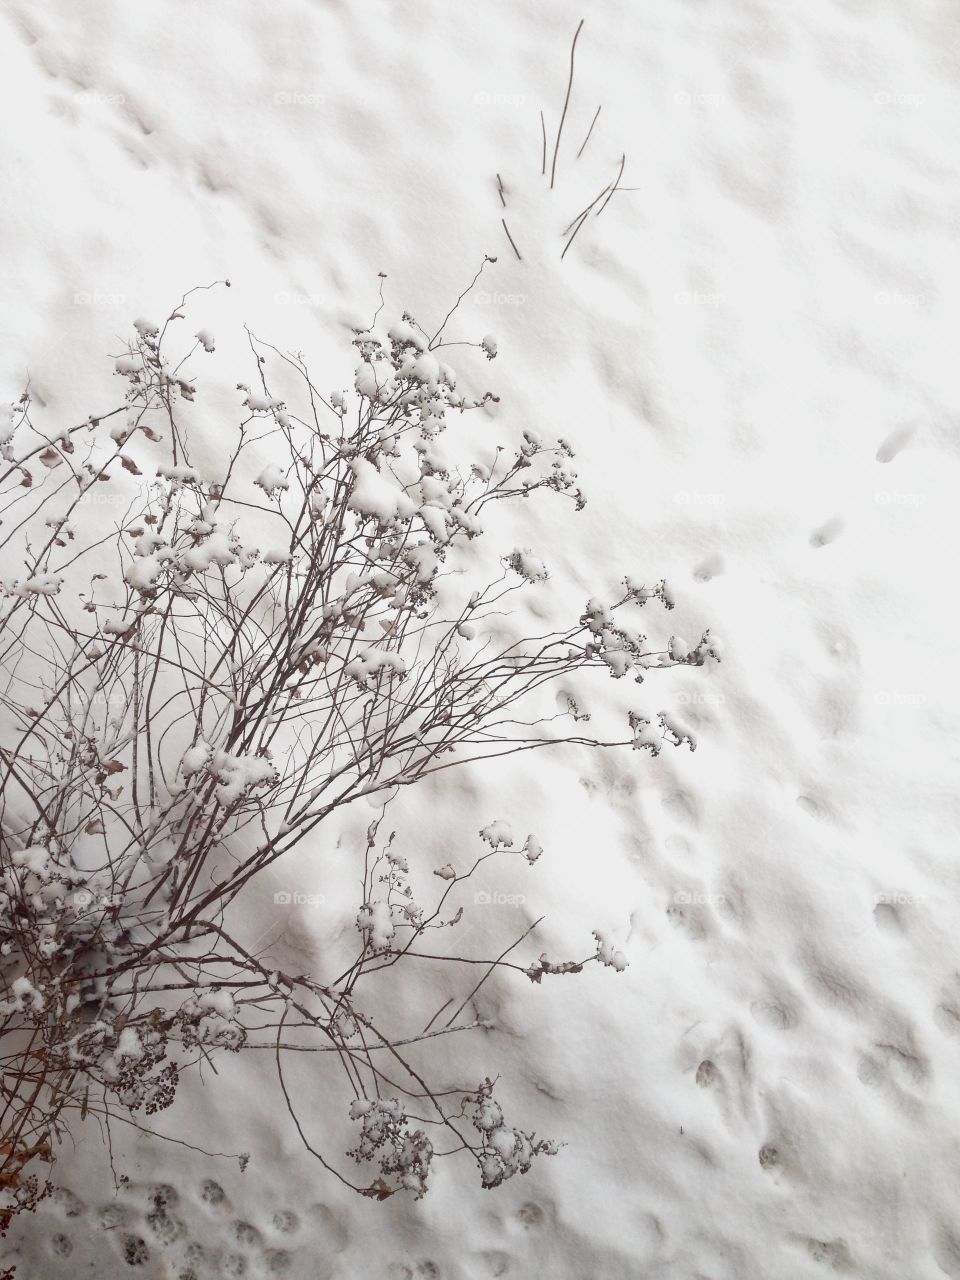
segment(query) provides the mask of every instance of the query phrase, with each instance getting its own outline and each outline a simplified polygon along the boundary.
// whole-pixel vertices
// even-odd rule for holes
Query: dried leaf
[[[389,1187],[383,1178],[378,1178],[371,1186],[362,1190],[361,1194],[368,1197],[383,1201],[394,1193],[393,1189]]]

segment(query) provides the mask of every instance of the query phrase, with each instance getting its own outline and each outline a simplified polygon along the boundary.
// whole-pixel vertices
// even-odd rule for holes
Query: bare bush
[[[464,1016],[481,985],[498,969],[535,981],[597,962],[620,970],[626,960],[603,934],[574,959],[513,959],[515,944],[498,955],[459,955],[457,892],[487,857],[539,857],[536,838],[519,847],[504,823],[483,828],[484,850],[459,869],[438,866],[432,906],[413,887],[408,862],[373,822],[356,864],[361,881],[354,960],[340,975],[289,975],[264,965],[234,925],[237,896],[340,809],[363,797],[381,804],[397,789],[466,763],[566,743],[651,750],[694,739],[665,713],[655,723],[624,706],[620,733],[594,737],[571,689],[581,672],[603,672],[630,685],[652,668],[702,663],[719,653],[708,633],[692,651],[676,639],[658,650],[637,629],[638,608],[652,602],[673,607],[666,585],[628,581],[609,599],[591,598],[567,628],[525,635],[511,603],[548,573],[531,550],[509,549],[480,588],[478,544],[495,506],[548,490],[578,510],[583,504],[568,444],[526,429],[514,444],[477,445],[463,425],[494,406],[495,396],[461,394],[445,348],[464,345],[474,366],[497,355],[495,341],[451,344],[406,315],[386,332],[356,331],[357,371],[351,392],[321,391],[300,354],[284,354],[249,336],[255,380],[238,388],[239,423],[226,433],[215,478],[196,459],[206,436],[190,421],[198,391],[187,361],[215,348],[204,330],[176,356],[173,337],[183,331],[185,298],[162,327],[141,318],[115,369],[125,388],[121,404],[66,430],[38,423],[27,392],[0,422],[0,543],[3,547],[0,930],[3,1114],[0,1123],[0,1178],[8,1206],[42,1193],[27,1165],[47,1159],[73,1116],[121,1117],[139,1126],[174,1102],[182,1074],[213,1055],[257,1048],[274,1054],[284,1097],[304,1141],[327,1168],[364,1195],[423,1194],[436,1156],[467,1151],[490,1188],[556,1147],[505,1121],[488,1076],[441,1089],[429,1073],[437,1040],[478,1025]],[[346,1175],[304,1133],[282,1064],[292,1049],[330,1055],[343,1079],[361,1175]],[[467,972],[463,1001],[407,1028],[370,1011],[385,973],[435,960]]]

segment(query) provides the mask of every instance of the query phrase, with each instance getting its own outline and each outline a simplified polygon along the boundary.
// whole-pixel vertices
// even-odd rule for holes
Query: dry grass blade
[[[505,219],[501,219],[504,230],[518,260],[522,262],[522,257],[507,226]]]
[[[588,143],[592,134],[593,130],[602,108],[599,104],[597,110],[589,127],[588,131],[580,148],[577,153],[577,159],[579,159]]]
[[[568,83],[562,112],[555,142],[551,169],[550,188],[554,187],[559,147],[571,96],[574,72],[575,47],[585,20],[581,19],[578,25],[571,45]]]

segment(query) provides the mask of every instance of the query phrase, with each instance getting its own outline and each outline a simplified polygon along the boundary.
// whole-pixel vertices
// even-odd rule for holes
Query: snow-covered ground
[[[594,927],[611,931],[632,964],[554,983],[498,982],[483,1011],[498,1027],[475,1043],[478,1075],[500,1071],[502,1093],[529,1124],[569,1145],[500,1189],[483,1192],[470,1165],[445,1162],[425,1200],[365,1201],[341,1189],[300,1146],[267,1067],[232,1060],[159,1128],[213,1152],[250,1151],[250,1167],[113,1130],[116,1194],[101,1133],[90,1121],[63,1150],[57,1175],[71,1192],[16,1225],[0,1256],[26,1280],[91,1275],[600,1280],[807,1280],[835,1273],[878,1280],[960,1277],[960,976],[955,956],[960,878],[954,571],[960,406],[957,388],[960,15],[951,0],[665,1],[657,4],[428,0],[419,3],[3,0],[2,396],[31,385],[39,420],[78,422],[117,394],[111,366],[139,313],[163,315],[190,286],[229,276],[232,288],[198,296],[191,315],[217,335],[208,449],[236,425],[228,390],[250,373],[244,323],[280,347],[304,349],[334,387],[352,377],[349,325],[370,321],[383,271],[388,309],[438,323],[488,253],[497,257],[455,320],[463,337],[495,333],[500,353],[490,375],[504,420],[571,439],[590,504],[579,516],[548,502],[517,523],[516,538],[542,553],[570,612],[625,573],[672,582],[677,630],[693,641],[709,625],[725,642],[721,667],[667,673],[648,694],[697,728],[697,754],[524,757],[403,796],[390,819],[416,857],[457,848],[494,817],[536,832],[547,853],[522,881],[526,904],[489,906],[492,937],[545,911],[544,947],[582,952]],[[335,886],[334,837],[276,869],[277,888],[325,894],[323,906],[262,907],[277,961],[319,965],[330,932],[352,924]],[[311,1135],[336,1141],[342,1128],[303,1064],[296,1071]],[[565,227],[617,174],[624,153],[623,189],[582,228],[561,262]],[[575,27],[585,18],[553,190],[548,179]],[[174,1187],[168,1213],[155,1214],[156,1184]],[[541,108],[550,144],[542,176]]]

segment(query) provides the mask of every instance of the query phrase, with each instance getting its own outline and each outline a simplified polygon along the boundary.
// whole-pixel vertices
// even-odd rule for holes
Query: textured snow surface
[[[239,417],[236,382],[255,383],[243,324],[278,347],[305,350],[333,388],[352,385],[349,326],[371,323],[382,273],[391,320],[407,308],[432,332],[488,252],[499,259],[450,323],[452,335],[496,340],[490,378],[506,422],[570,439],[589,504],[577,517],[559,502],[521,511],[502,552],[529,547],[551,570],[529,598],[579,608],[623,577],[671,583],[679,634],[722,636],[724,663],[651,677],[647,716],[665,711],[696,736],[697,751],[519,759],[402,796],[389,821],[421,879],[463,856],[492,818],[536,834],[545,854],[486,885],[491,938],[508,938],[547,913],[528,954],[589,954],[593,929],[630,963],[540,984],[500,981],[480,1001],[494,1028],[472,1043],[476,1077],[501,1072],[497,1095],[510,1118],[569,1145],[496,1191],[484,1191],[469,1164],[441,1160],[427,1197],[364,1201],[341,1188],[300,1146],[267,1063],[229,1058],[156,1127],[212,1152],[251,1152],[248,1169],[113,1126],[116,1195],[101,1134],[91,1119],[60,1155],[61,1196],[17,1224],[0,1253],[27,1280],[75,1276],[618,1280],[811,1280],[836,1274],[878,1280],[960,1278],[960,1013],[956,590],[960,256],[957,237],[960,17],[954,1],[696,0],[553,2],[187,0],[3,0],[0,401],[15,401],[29,376],[38,420],[71,424],[118,395],[113,365],[135,318],[165,316],[186,288],[229,276],[233,288],[194,296],[187,322],[209,348],[209,464]],[[370,809],[282,864],[249,911],[277,968],[320,973],[329,931],[356,931],[355,879],[348,861]],[[341,1153],[354,1136],[308,1060],[290,1067],[308,1137]],[[541,174],[540,108],[552,143],[563,102],[571,34],[582,15],[575,84],[553,192]],[[625,151],[624,190],[583,227],[561,263],[564,229],[615,175]],[[370,503],[396,500],[369,475]],[[264,488],[283,481],[265,455]],[[601,102],[590,145],[575,155]]]

